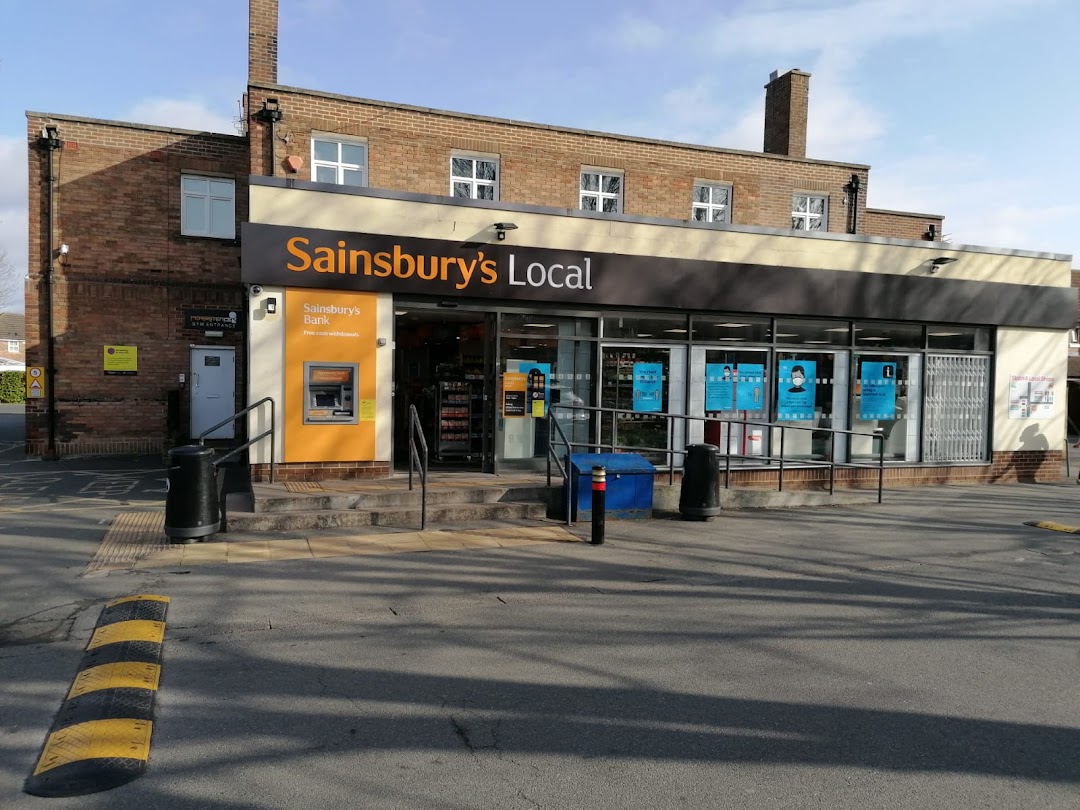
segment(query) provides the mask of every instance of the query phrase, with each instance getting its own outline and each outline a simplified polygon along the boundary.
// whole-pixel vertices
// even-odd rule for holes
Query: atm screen
[[[319,393],[315,392],[313,396],[313,406],[317,408],[335,408],[340,406],[337,396],[332,393]]]

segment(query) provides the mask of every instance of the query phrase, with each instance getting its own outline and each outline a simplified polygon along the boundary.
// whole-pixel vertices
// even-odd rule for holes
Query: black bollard
[[[606,490],[606,468],[602,466],[593,466],[592,471],[592,503],[591,507],[592,521],[592,533],[591,544],[598,545],[603,544],[605,537],[605,512]]]

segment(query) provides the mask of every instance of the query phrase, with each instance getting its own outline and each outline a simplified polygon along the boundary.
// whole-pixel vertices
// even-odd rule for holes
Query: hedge
[[[25,372],[21,371],[6,371],[0,373],[0,403],[25,403]]]

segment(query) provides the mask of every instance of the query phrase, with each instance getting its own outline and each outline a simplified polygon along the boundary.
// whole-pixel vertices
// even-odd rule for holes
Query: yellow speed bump
[[[160,682],[160,663],[169,598],[155,595],[137,595],[112,600],[103,608],[95,630],[85,650],[80,668],[53,722],[32,775],[28,777],[23,788],[28,794],[46,797],[71,797],[107,790],[133,780],[145,772],[148,766],[155,698]]]
[[[1080,534],[1080,527],[1072,526],[1049,521],[1025,521],[1024,525],[1045,529],[1058,532],[1074,534]]]

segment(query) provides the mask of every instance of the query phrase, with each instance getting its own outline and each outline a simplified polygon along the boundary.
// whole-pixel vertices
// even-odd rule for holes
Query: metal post
[[[602,466],[593,466],[592,471],[592,529],[591,544],[596,545],[604,544],[605,538],[606,476],[606,468]]]
[[[673,446],[674,436],[674,417],[668,416],[668,422],[669,426],[668,441],[669,473],[669,485],[673,485],[674,481],[674,450]]]
[[[270,482],[272,485],[275,481],[276,456],[275,454],[276,432],[276,412],[274,399],[270,399],[271,426],[270,427]]]
[[[881,505],[883,496],[883,482],[884,460],[884,448],[885,444],[884,435],[879,433],[877,437],[879,440],[879,464],[878,487],[878,492],[877,503]]]
[[[779,473],[778,476],[778,491],[783,492],[784,466],[784,453],[785,427],[781,425],[780,442]]]
[[[835,468],[836,442],[836,433],[832,432],[830,435],[831,439],[829,473],[829,490],[831,497],[834,493]]]

